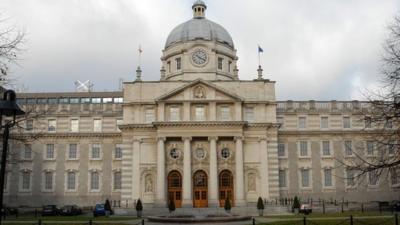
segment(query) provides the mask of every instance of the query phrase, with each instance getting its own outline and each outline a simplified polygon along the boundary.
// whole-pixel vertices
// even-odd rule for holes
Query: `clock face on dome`
[[[206,64],[208,60],[208,56],[206,52],[202,49],[196,49],[192,54],[192,61],[195,65],[200,66],[202,66]]]

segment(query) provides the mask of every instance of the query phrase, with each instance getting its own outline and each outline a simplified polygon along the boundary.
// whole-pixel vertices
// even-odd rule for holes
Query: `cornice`
[[[121,132],[115,132],[99,133],[81,132],[79,133],[39,133],[25,134],[27,133],[21,134],[11,134],[16,138],[25,138],[23,139],[31,138],[35,139],[42,138],[96,138],[101,137],[105,138],[110,137],[122,137],[122,136]]]
[[[206,121],[202,122],[198,121],[184,121],[182,122],[153,122],[154,127],[208,127],[217,126],[234,127],[238,127],[236,126],[242,127],[248,124],[244,121]]]
[[[375,130],[365,130],[361,129],[355,130],[343,130],[337,129],[335,130],[300,130],[302,131],[296,130],[280,130],[278,131],[278,135],[323,135],[327,134],[336,135],[350,134],[357,135],[355,134],[361,135],[359,134],[366,135],[381,135],[387,133],[385,134],[389,134],[393,133],[389,131]]]

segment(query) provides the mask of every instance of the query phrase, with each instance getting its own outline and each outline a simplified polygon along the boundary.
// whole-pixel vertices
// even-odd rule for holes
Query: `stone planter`
[[[142,211],[140,210],[141,211],[137,211],[137,217],[142,217]]]
[[[294,213],[297,214],[299,213],[299,208],[294,208]]]
[[[258,209],[258,212],[259,216],[263,216],[263,209]]]

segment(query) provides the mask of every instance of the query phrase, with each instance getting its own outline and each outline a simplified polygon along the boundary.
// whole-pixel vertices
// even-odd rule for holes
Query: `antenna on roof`
[[[91,80],[88,80],[84,82],[82,82],[78,80],[77,80],[74,82],[75,86],[75,91],[78,92],[91,92],[93,90],[93,86],[95,86],[89,81]]]

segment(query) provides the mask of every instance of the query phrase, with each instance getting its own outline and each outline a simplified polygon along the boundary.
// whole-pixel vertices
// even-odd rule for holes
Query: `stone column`
[[[141,151],[140,147],[142,140],[143,139],[137,138],[133,140],[133,145],[132,164],[132,200],[135,201],[139,198],[140,198],[140,149]]]
[[[165,196],[166,192],[165,185],[166,181],[165,166],[165,147],[164,143],[166,139],[165,137],[158,137],[157,139],[158,143],[157,148],[157,191],[156,202],[155,202],[157,206],[164,207],[166,206],[166,201]]]
[[[244,170],[243,149],[243,138],[242,136],[238,136],[234,138],[234,139],[236,143],[236,147],[235,162],[236,166],[235,167],[236,176],[235,191],[235,200],[236,206],[242,206],[245,204],[244,197]]]
[[[183,196],[182,207],[187,207],[185,208],[191,207],[193,206],[192,197],[192,181],[191,160],[191,145],[190,147],[191,141],[191,137],[183,137],[184,144],[183,165]]]
[[[260,153],[261,167],[261,192],[263,198],[265,198],[269,199],[268,176],[268,159],[267,142],[267,138],[265,137],[261,137],[260,139],[259,137],[259,142],[260,150],[259,148]]]
[[[209,137],[210,145],[210,167],[208,186],[209,197],[208,202],[209,207],[215,207],[219,206],[218,201],[218,179],[217,158],[217,144],[216,144],[218,137]]]

